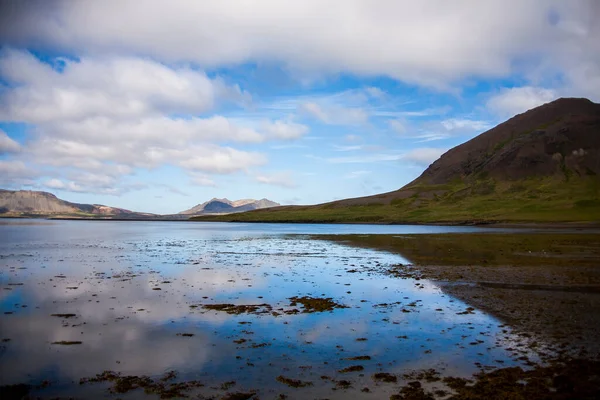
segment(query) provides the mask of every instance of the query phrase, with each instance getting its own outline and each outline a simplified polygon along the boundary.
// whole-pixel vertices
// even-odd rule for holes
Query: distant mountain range
[[[218,199],[214,198],[204,203],[199,204],[192,208],[173,215],[161,215],[137,212],[125,209],[97,204],[82,204],[65,201],[48,192],[23,190],[15,191],[0,189],[0,217],[47,217],[125,219],[175,219],[179,220],[198,215],[236,213],[263,208],[279,206],[278,203],[265,199],[258,200],[248,199],[233,201],[226,199]]]
[[[428,223],[461,224],[501,222],[600,222],[600,105],[584,98],[561,98],[518,115],[466,142],[449,150],[433,163],[415,180],[395,191],[366,197],[348,199],[312,206],[285,206],[270,210],[258,210],[232,216],[198,216],[200,220],[270,222],[329,222]]]
[[[226,214],[243,212],[257,209],[261,209],[280,206],[280,204],[264,198],[260,200],[248,199],[244,199],[233,201],[225,198],[223,199],[214,198],[206,202],[197,205],[187,210],[180,212],[179,215],[191,215],[189,216],[208,214]]]
[[[23,190],[18,191],[4,190],[0,189],[0,216],[41,216],[56,215],[86,217],[94,217],[141,218],[149,218],[154,214],[133,212],[129,210],[97,204],[86,204],[72,203],[58,198],[53,194],[47,192]]]

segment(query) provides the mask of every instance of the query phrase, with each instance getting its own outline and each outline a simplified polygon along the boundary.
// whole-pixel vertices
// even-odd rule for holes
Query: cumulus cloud
[[[594,1],[581,1],[575,5],[558,0],[491,2],[467,1],[450,4],[443,0],[425,2],[399,1],[332,0],[326,8],[319,0],[291,2],[268,0],[257,3],[228,0],[207,3],[187,0],[174,0],[168,3],[157,0],[145,1],[142,13],[138,1],[121,1],[116,8],[111,2],[59,1],[51,5],[41,1],[17,2],[10,14],[2,20],[0,33],[10,44],[45,43],[74,51],[113,52],[131,52],[171,61],[192,61],[208,66],[228,65],[263,60],[282,63],[297,70],[328,73],[347,72],[363,75],[386,75],[400,80],[438,87],[470,75],[487,76],[506,76],[513,68],[513,60],[530,51],[563,64],[562,56],[569,52],[584,57],[584,51],[598,50],[598,30],[593,28],[599,11]],[[588,38],[585,43],[576,40],[582,36]]]
[[[16,184],[21,185],[27,184],[28,185],[33,183],[33,179],[38,176],[38,171],[35,170],[29,167],[22,161],[8,160],[0,160],[0,185],[10,186],[11,187]]]
[[[423,148],[417,148],[412,150],[401,157],[405,160],[407,160],[423,166],[428,166],[440,157],[444,153],[449,149],[442,148],[432,148],[427,147]]]
[[[174,113],[202,113],[212,109],[216,101],[225,98],[242,101],[249,95],[236,87],[229,87],[218,79],[210,79],[202,72],[186,67],[170,68],[152,60],[130,57],[108,57],[100,58],[84,57],[79,60],[59,59],[54,61],[60,65],[54,66],[42,62],[30,53],[16,50],[4,50],[0,58],[0,73],[14,86],[2,96],[3,110],[0,114],[1,119],[36,123],[91,118],[100,116],[115,119]]]
[[[85,139],[87,143],[94,144],[105,143],[109,141],[129,140],[150,145],[162,146],[169,144],[173,146],[180,146],[190,142],[210,142],[221,141],[252,142],[256,143],[264,141],[267,137],[253,129],[238,125],[227,118],[218,115],[205,118],[170,118],[165,116],[151,117],[122,121],[102,117],[86,119],[82,121],[66,121],[57,126],[53,124],[44,125],[49,131],[56,132],[65,138],[78,139]]]
[[[258,175],[253,178],[260,183],[265,184],[283,187],[286,188],[293,188],[297,186],[292,177],[290,172],[281,172],[272,174],[268,174]]]
[[[519,87],[503,89],[497,94],[491,97],[486,104],[487,108],[494,113],[502,117],[506,117],[513,116],[554,100],[560,95],[554,90],[528,86],[523,87]]]
[[[112,56],[98,57],[82,57],[76,60],[59,58],[43,62],[28,52],[10,49],[0,53],[0,73],[8,84],[0,94],[0,120],[27,123],[33,126],[27,146],[23,147],[0,131],[0,153],[19,153],[19,166],[25,166],[23,162],[63,168],[61,173],[67,177],[54,176],[45,184],[64,190],[108,193],[121,183],[120,178],[134,173],[135,168],[155,168],[167,164],[198,172],[226,174],[265,164],[267,160],[265,154],[237,149],[217,143],[259,143],[269,140],[290,140],[299,138],[308,132],[308,126],[284,120],[264,120],[256,127],[244,120],[235,120],[219,115],[197,116],[211,111],[219,101],[248,102],[251,96],[235,85],[227,85],[218,78],[209,78],[204,72],[185,66],[169,66],[144,58]],[[193,178],[195,184],[214,185],[211,179]],[[68,169],[84,171],[75,175]]]
[[[16,161],[0,160],[0,176],[7,177],[30,177],[36,174],[21,161]]]
[[[21,148],[20,144],[15,141],[8,136],[1,128],[0,130],[0,155],[9,153],[13,153],[20,152]]]
[[[147,189],[147,185],[143,183],[134,183],[128,182],[116,184],[117,179],[112,177],[92,174],[90,176],[80,175],[71,176],[71,179],[65,178],[52,178],[42,182],[41,185],[48,189],[65,191],[79,193],[89,193],[111,195],[115,196],[135,190]]]
[[[259,153],[242,151],[227,147],[208,146],[196,147],[184,150],[168,151],[156,156],[165,156],[169,159],[180,160],[175,162],[180,166],[190,170],[225,174],[246,169],[250,167],[263,165],[267,161],[265,156]]]
[[[43,183],[44,186],[50,189],[54,189],[75,192],[83,192],[85,188],[73,182],[64,182],[61,180],[53,178]]]

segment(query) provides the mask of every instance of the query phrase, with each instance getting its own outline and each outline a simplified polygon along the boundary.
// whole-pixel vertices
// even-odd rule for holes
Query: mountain
[[[183,220],[195,215],[236,213],[263,208],[279,206],[278,203],[265,199],[258,200],[244,199],[233,201],[226,199],[212,199],[180,213],[172,215],[160,215],[136,212],[124,209],[97,204],[85,204],[73,203],[63,200],[48,192],[23,190],[15,191],[0,189],[0,217],[56,217],[79,218],[126,219],[175,220]]]
[[[55,216],[78,217],[93,217],[97,218],[102,217],[132,218],[137,217],[149,217],[153,214],[137,213],[129,210],[97,204],[81,204],[68,202],[60,199],[51,193],[40,191],[29,191],[25,190],[13,191],[0,189],[0,216]]]
[[[244,199],[233,201],[226,199],[221,199],[213,198],[213,199],[195,206],[190,209],[180,212],[179,215],[189,215],[212,214],[236,213],[259,209],[280,206],[280,204],[266,199],[257,200],[251,199]]]
[[[408,186],[419,184],[444,184],[458,178],[465,179],[474,179],[488,176],[500,180],[516,180],[536,176],[545,176],[574,174],[578,176],[593,175],[600,173],[600,105],[585,99],[560,99],[514,117],[507,121],[467,142],[450,150],[425,170],[423,174]]]
[[[228,217],[212,218],[217,220],[246,221],[428,223],[540,222],[600,221],[600,105],[586,99],[562,98],[520,114],[445,153],[417,178],[399,190],[378,195],[344,200],[313,206],[288,206],[270,210],[260,210]]]

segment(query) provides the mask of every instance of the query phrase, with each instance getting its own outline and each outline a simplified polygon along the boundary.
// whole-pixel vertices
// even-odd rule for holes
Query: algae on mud
[[[92,383],[109,382],[113,385],[108,389],[111,393],[124,394],[137,389],[143,389],[146,394],[157,394],[162,399],[182,398],[187,397],[188,392],[197,388],[203,387],[205,385],[198,381],[192,381],[169,383],[168,382],[176,378],[177,374],[173,371],[166,372],[162,377],[155,379],[145,376],[124,376],[119,373],[111,371],[106,371],[91,378],[81,378],[80,385]]]
[[[253,314],[270,313],[272,309],[272,306],[268,304],[256,304],[258,305],[250,304],[246,305],[224,304],[206,304],[201,307],[208,310],[227,312],[226,313],[230,314]],[[194,308],[198,306],[190,306],[190,308]]]
[[[300,297],[297,296],[289,298],[291,307],[295,307],[299,302],[303,307],[303,313],[320,312],[328,311],[332,311],[336,308],[346,308],[348,307],[335,302],[330,298],[321,298],[308,296],[304,296]]]
[[[308,381],[303,381],[296,379],[289,378],[282,375],[281,375],[276,378],[277,381],[282,383],[288,386],[296,388],[299,388],[313,385],[313,383]]]
[[[473,379],[446,377],[441,379],[449,391],[443,390],[433,391],[425,388],[421,381],[432,382],[425,376],[417,376],[415,380],[402,387],[398,394],[392,395],[389,399],[400,400],[419,400],[442,398],[449,400],[487,400],[492,399],[535,400],[596,399],[600,397],[600,361],[583,359],[570,359],[566,360],[556,360],[547,365],[525,370],[519,367],[504,368],[489,372],[481,372],[474,375]],[[441,380],[436,376],[435,381]]]

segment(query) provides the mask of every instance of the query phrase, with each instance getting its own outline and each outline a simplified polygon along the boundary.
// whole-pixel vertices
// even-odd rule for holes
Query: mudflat
[[[466,391],[466,382],[461,382],[453,389],[459,389],[453,398],[482,398],[491,393],[500,398],[511,396],[515,398],[593,398],[600,393],[598,356],[600,352],[600,234],[569,230],[564,232],[481,233],[417,235],[321,235],[316,237],[352,246],[383,250],[402,255],[409,263],[388,269],[388,274],[402,278],[430,279],[446,293],[467,303],[477,309],[485,310],[510,326],[522,337],[543,338],[544,350],[539,341],[530,342],[529,346],[542,356],[543,361],[527,372],[510,368],[489,374],[485,373],[476,375]],[[526,376],[548,381],[560,377],[570,383],[567,391],[526,388],[517,382],[527,382]],[[408,386],[405,392],[405,396],[419,396],[425,393],[422,389]]]
[[[502,393],[513,398],[593,398],[598,389],[593,325],[596,290],[597,240],[596,235],[549,235],[513,230],[498,231],[479,228],[429,227],[196,224],[160,222],[135,222],[47,221],[37,225],[17,222],[0,226],[5,241],[0,244],[0,373],[1,398],[39,397],[176,398],[186,397],[236,399],[277,398],[391,398],[395,399],[464,398],[492,398],[489,393]],[[563,295],[564,316],[557,309],[549,296]],[[347,231],[379,233],[371,235],[345,235]],[[539,316],[542,305],[552,310]]]

